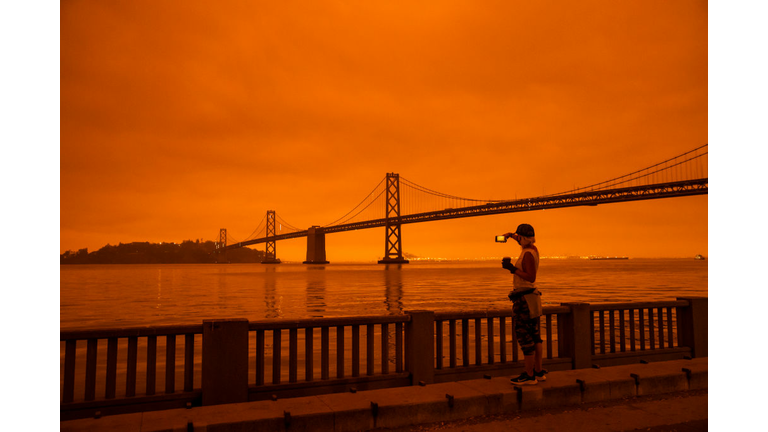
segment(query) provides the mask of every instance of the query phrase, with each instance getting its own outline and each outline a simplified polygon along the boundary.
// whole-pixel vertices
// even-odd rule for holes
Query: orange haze
[[[443,1],[425,2],[261,1],[118,1],[74,0],[61,2],[61,251],[137,241],[178,242],[187,239],[216,240],[221,227],[240,240],[248,236],[270,209],[297,228],[330,223],[354,208],[388,172],[395,172],[423,186],[452,195],[484,199],[522,198],[564,191],[622,175],[703,145],[708,141],[707,2],[686,0],[600,1]],[[413,255],[452,258],[515,255],[514,246],[494,244],[491,238],[524,222],[534,225],[542,255],[625,255],[635,257],[688,257],[708,253],[708,196],[699,196],[405,225],[402,229],[404,251]],[[326,239],[328,261],[375,260],[384,254],[384,228],[329,235]],[[304,260],[306,239],[278,242],[277,256],[285,261]]]

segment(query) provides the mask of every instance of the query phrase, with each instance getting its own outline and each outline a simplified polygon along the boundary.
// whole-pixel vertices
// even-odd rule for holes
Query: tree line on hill
[[[60,264],[166,264],[189,263],[212,263],[224,261],[235,263],[254,263],[262,261],[265,252],[244,247],[228,250],[225,258],[215,252],[215,243],[211,241],[187,240],[180,243],[163,243],[137,242],[115,245],[107,245],[98,250],[89,253],[87,248],[76,251],[67,251],[60,255]]]

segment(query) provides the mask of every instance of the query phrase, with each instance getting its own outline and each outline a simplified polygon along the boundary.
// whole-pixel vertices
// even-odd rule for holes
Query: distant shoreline
[[[196,241],[188,240],[181,243],[164,243],[136,242],[125,244],[121,243],[115,246],[109,244],[94,252],[89,252],[87,248],[76,251],[67,251],[60,255],[60,265],[85,264],[197,264],[216,263],[223,258],[217,252],[216,242],[208,241]],[[263,259],[265,252],[244,247],[226,251],[226,261],[233,263],[260,263]]]

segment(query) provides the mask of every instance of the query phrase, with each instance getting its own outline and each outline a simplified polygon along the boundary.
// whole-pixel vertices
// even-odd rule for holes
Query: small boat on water
[[[623,256],[619,257],[619,256],[610,257],[596,256],[590,256],[589,259],[592,260],[628,260],[629,258],[630,257]]]
[[[700,254],[698,254],[693,258],[696,260],[706,260],[706,258]]]

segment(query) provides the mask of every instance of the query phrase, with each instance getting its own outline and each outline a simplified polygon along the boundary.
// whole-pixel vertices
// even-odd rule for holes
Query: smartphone
[[[495,237],[495,241],[498,242],[504,243],[507,242],[507,238],[503,235],[500,235]]]

